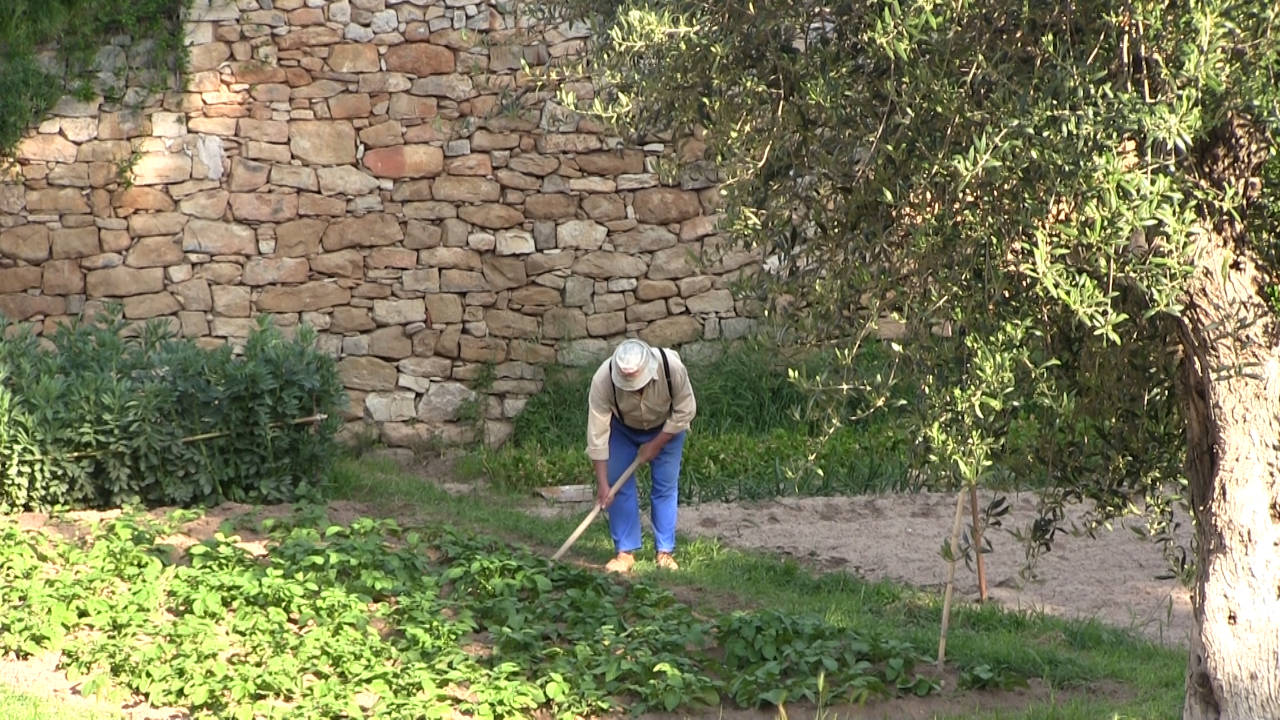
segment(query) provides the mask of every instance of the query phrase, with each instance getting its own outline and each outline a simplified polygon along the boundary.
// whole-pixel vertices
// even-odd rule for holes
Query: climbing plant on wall
[[[189,0],[6,0],[4,12],[0,13],[0,154],[8,154],[28,127],[39,122],[62,96],[71,95],[85,99],[99,95],[109,100],[127,100],[125,87],[146,91],[171,86],[186,64],[180,15]]]

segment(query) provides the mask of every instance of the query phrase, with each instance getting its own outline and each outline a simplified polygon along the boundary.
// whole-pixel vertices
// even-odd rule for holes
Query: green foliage
[[[961,669],[958,679],[958,687],[962,689],[998,689],[1005,690],[1017,687],[1026,687],[1027,679],[1020,674],[1011,672],[1009,668],[1003,665],[994,667],[985,663],[981,663]]]
[[[1275,285],[1280,154],[1233,146],[1231,130],[1248,124],[1264,149],[1280,138],[1280,5],[1261,1],[1027,3],[1022,0],[827,2],[820,0],[650,1],[556,0],[552,16],[589,24],[597,41],[580,71],[595,81],[596,94],[579,108],[610,121],[634,139],[700,137],[707,145],[706,159],[721,168],[727,223],[737,239],[762,251],[777,271],[756,277],[770,317],[793,342],[828,345],[843,351],[818,392],[854,387],[874,406],[885,388],[861,383],[858,356],[874,327],[891,318],[906,328],[897,383],[906,384],[920,451],[907,457],[935,483],[1005,483],[1012,477],[1056,487],[1045,503],[1051,531],[1063,501],[1085,497],[1100,501],[1103,515],[1133,509],[1140,499],[1159,509],[1180,496],[1183,417],[1174,389],[1176,331],[1192,269],[1206,246],[1239,237],[1238,252],[1256,261]],[[1237,153],[1264,159],[1240,171],[1223,159]]]
[[[0,682],[0,716],[10,720],[115,720],[120,717],[120,713],[104,710],[92,710],[75,707],[53,700],[49,700],[17,692]]]
[[[153,90],[170,84],[174,73],[184,71],[186,63],[180,15],[188,0],[6,0],[4,13],[0,13],[0,154],[6,154],[28,128],[40,120],[64,93],[88,98],[98,93],[114,100],[123,93],[125,85]],[[120,50],[129,53],[128,65],[116,66],[114,57]]]
[[[135,503],[185,505],[226,500],[271,502],[290,500],[308,492],[333,457],[343,391],[333,360],[313,349],[314,333],[305,329],[291,342],[264,321],[251,335],[238,358],[228,346],[206,351],[190,340],[176,338],[160,324],[147,324],[136,337],[128,337],[118,312],[90,324],[79,321],[60,327],[43,341],[0,320],[0,406],[0,509],[7,511],[64,507],[101,507]],[[319,414],[329,417],[319,424],[295,424],[290,421]]]
[[[688,366],[699,410],[685,448],[680,484],[681,499],[699,501],[755,499],[787,495],[826,495],[886,491],[906,487],[905,464],[908,442],[895,418],[881,414],[826,432],[823,420],[830,407],[815,408],[801,384],[791,378],[776,349],[760,341],[735,345],[710,362]],[[543,391],[533,398],[518,418],[512,440],[500,450],[478,450],[470,464],[504,487],[521,489],[566,484],[589,475],[590,466],[585,457],[586,400],[592,369],[552,368]],[[873,376],[892,360],[886,355],[869,352],[860,358],[864,375]],[[848,394],[837,410],[846,417],[861,412],[860,395]],[[796,365],[816,373],[828,360],[818,356],[793,359]]]
[[[391,522],[360,519],[348,525],[319,525],[305,515],[261,525],[270,534],[260,555],[250,554],[229,527],[181,553],[159,540],[179,528],[175,520],[159,522],[130,515],[110,520],[76,541],[19,530],[12,522],[0,522],[0,651],[24,656],[46,648],[61,650],[64,666],[87,692],[119,685],[157,705],[187,707],[195,718],[450,717],[454,711],[477,717],[529,717],[542,712],[560,718],[601,715],[622,706],[637,712],[717,703],[723,695],[748,708],[789,698],[814,697],[819,681],[833,699],[932,690],[935,685],[912,670],[921,657],[911,647],[776,613],[741,613],[708,620],[699,617],[667,591],[643,582],[629,584],[439,527],[404,531]]]

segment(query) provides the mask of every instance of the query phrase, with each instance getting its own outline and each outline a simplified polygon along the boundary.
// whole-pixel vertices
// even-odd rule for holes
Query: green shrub
[[[56,329],[45,344],[27,331],[18,331],[0,319],[0,396],[0,511],[70,507],[212,503],[225,500],[260,502],[287,501],[309,491],[334,454],[343,390],[333,360],[312,349],[314,333],[303,327],[297,340],[288,340],[263,320],[247,341],[240,358],[228,346],[206,351],[187,339],[176,338],[160,324],[147,324],[138,337],[126,337],[118,312],[88,324],[78,321]],[[321,423],[291,421],[320,414],[329,416]]]
[[[699,410],[685,448],[680,487],[681,500],[704,501],[765,498],[786,495],[852,494],[900,489],[905,483],[906,436],[899,421],[886,413],[878,413],[827,433],[821,416],[812,410],[808,394],[787,375],[790,364],[798,365],[802,375],[820,372],[827,359],[816,355],[788,362],[777,349],[757,341],[737,344],[709,363],[689,365]],[[593,477],[585,452],[586,400],[593,368],[555,368],[549,371],[543,392],[531,399],[517,421],[512,441],[499,451],[479,450],[468,465],[474,473],[483,473],[502,486],[512,489],[590,482]],[[871,376],[887,361],[874,350],[867,353],[859,370]],[[859,397],[851,394],[837,410],[847,417],[860,414]]]

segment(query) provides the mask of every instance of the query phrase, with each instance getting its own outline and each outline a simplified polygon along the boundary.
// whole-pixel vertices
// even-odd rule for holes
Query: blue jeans
[[[654,529],[656,550],[660,552],[674,552],[677,514],[678,481],[686,432],[681,432],[673,437],[651,462],[651,521]],[[617,552],[634,552],[641,547],[641,528],[638,505],[635,474],[618,491],[608,509],[610,532]],[[608,466],[609,483],[613,483],[635,458],[640,445],[658,435],[662,428],[649,431],[638,431],[627,427],[615,417],[611,421]]]

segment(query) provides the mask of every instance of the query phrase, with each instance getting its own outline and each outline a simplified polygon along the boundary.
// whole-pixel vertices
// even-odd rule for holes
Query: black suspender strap
[[[669,363],[667,353],[664,348],[659,348],[662,359],[665,379],[668,390],[669,402],[669,406],[668,417],[673,412],[674,406],[674,396]],[[618,401],[617,386],[611,380],[610,384],[612,389],[613,395],[614,413],[622,422],[622,418]],[[611,357],[610,362],[610,377],[612,378],[614,367],[614,362]]]

